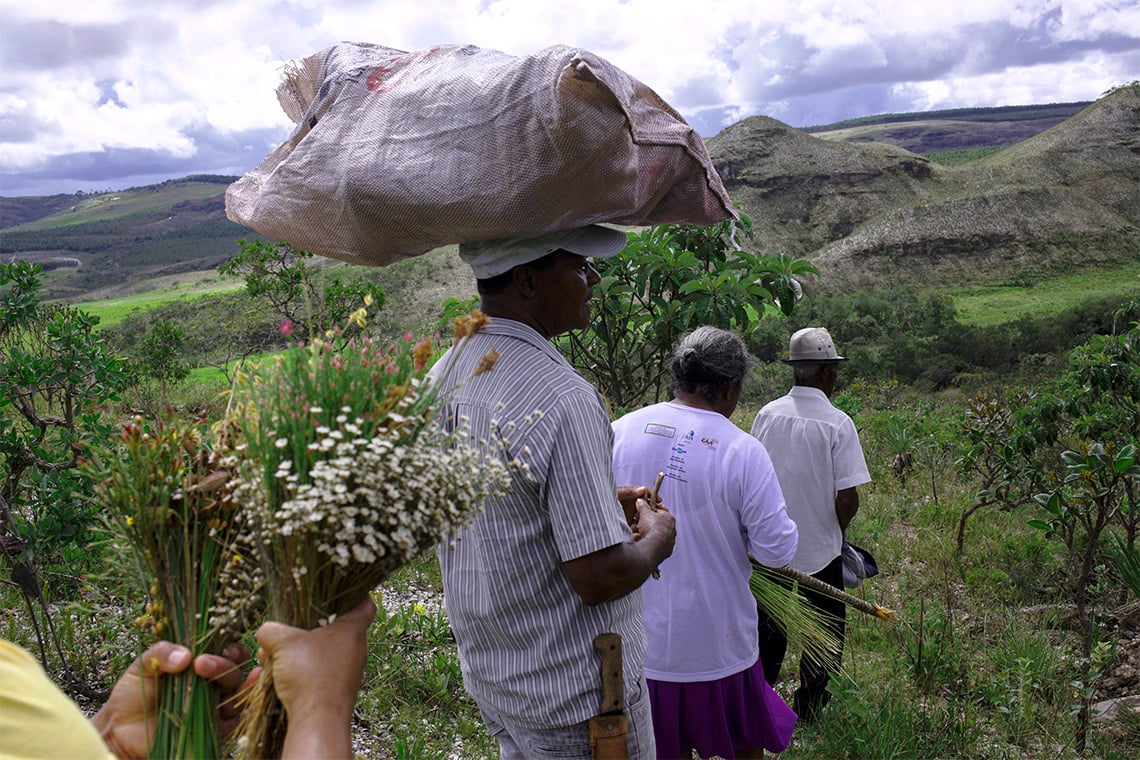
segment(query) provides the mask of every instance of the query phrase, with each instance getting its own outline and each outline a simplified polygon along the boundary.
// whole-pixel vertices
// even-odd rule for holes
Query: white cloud
[[[580,46],[604,57],[655,89],[706,135],[755,112],[769,114],[798,126],[894,110],[1093,99],[1109,87],[1140,77],[1140,4],[1132,0],[960,0],[932,3],[905,0],[770,0],[766,2],[653,0],[321,0],[60,0],[48,3],[0,0],[0,194],[55,166],[103,164],[73,160],[78,153],[96,157],[117,150],[153,152],[153,156],[190,160],[208,134],[211,167],[252,165],[248,147],[285,138],[291,126],[276,101],[275,90],[285,64],[343,40],[368,41],[408,50],[449,43],[468,43],[521,56],[558,43]],[[224,159],[225,143],[236,152]]]

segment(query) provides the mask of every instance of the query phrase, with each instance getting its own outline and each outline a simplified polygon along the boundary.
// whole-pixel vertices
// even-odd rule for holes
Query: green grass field
[[[1125,295],[1140,291],[1140,265],[1132,265],[1121,269],[1086,272],[1043,280],[1034,284],[985,287],[973,286],[951,293],[955,306],[958,320],[965,324],[984,326],[1006,323],[1027,315],[1058,313],[1073,308],[1090,299]]]
[[[99,318],[102,326],[116,325],[129,315],[146,311],[162,304],[174,301],[233,291],[244,287],[243,281],[236,278],[225,278],[216,276],[199,280],[181,282],[153,290],[117,297],[74,304],[80,309]]]
[[[984,326],[1010,322],[1025,315],[1059,313],[1091,299],[1126,295],[1140,290],[1140,266],[1135,265],[1116,269],[1081,273],[1053,278],[1027,285],[969,286],[951,292],[959,321],[965,324]],[[184,276],[176,283],[136,294],[75,304],[85,311],[99,317],[102,325],[115,325],[127,316],[171,301],[236,290],[242,287],[242,280],[214,276],[191,282]]]

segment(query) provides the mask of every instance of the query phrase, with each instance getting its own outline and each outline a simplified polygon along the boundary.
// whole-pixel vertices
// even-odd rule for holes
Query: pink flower
[[[287,336],[292,335],[293,331],[293,327],[290,320],[287,319],[282,321],[279,325],[279,329],[282,334]]]

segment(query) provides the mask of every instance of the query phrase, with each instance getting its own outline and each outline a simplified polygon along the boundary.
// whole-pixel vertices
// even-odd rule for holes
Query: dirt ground
[[[1132,696],[1140,697],[1140,602],[1135,602],[1111,614],[1106,622],[1106,636],[1116,640],[1116,651],[1112,663],[1104,673],[1098,683],[1096,700],[1116,699]]]

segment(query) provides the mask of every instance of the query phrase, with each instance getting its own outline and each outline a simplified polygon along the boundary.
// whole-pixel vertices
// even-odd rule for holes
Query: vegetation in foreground
[[[902,615],[896,628],[868,618],[851,620],[845,678],[821,721],[799,732],[787,757],[1066,757],[1083,752],[1096,757],[1132,757],[1140,748],[1140,722],[1129,714],[1098,724],[1091,709],[1097,700],[1140,691],[1140,615],[1124,569],[1136,550],[1135,441],[1138,377],[1136,313],[1089,306],[1089,333],[1056,334],[1038,357],[1069,355],[1055,364],[1014,349],[1005,339],[988,344],[969,331],[956,334],[952,304],[913,291],[806,299],[787,322],[762,321],[753,333],[757,354],[778,345],[800,320],[826,322],[851,358],[838,401],[857,419],[874,478],[850,537],[875,552],[882,572],[859,592]],[[74,428],[48,426],[45,440],[63,454],[58,468],[30,474],[30,493],[56,493],[52,503],[22,501],[5,489],[3,507],[19,509],[19,559],[40,569],[36,583],[3,582],[5,636],[41,652],[74,693],[95,696],[142,646],[130,622],[137,614],[138,591],[102,569],[108,550],[91,540],[92,507],[79,497],[89,485],[69,479],[67,463],[98,439],[101,428],[145,400],[142,379],[130,384],[105,343],[73,312],[60,309],[39,333],[5,331],[2,442],[5,466],[23,460],[14,442],[20,402],[13,381],[47,365],[21,365],[35,349],[52,358],[52,347],[86,345],[86,371],[51,377],[66,384],[96,372],[105,395],[73,407]],[[463,688],[454,646],[439,603],[439,573],[429,552],[382,587],[384,612],[371,632],[371,657],[357,716],[361,755],[373,757],[495,757],[495,749]],[[780,365],[765,365],[735,421],[747,429],[756,408],[790,382]],[[190,388],[171,377],[165,404],[208,414],[216,389]],[[8,326],[28,312],[27,292],[4,280]],[[58,646],[41,648],[28,609],[50,614]],[[788,662],[780,691],[789,696],[796,662]],[[938,387],[925,372],[941,365],[948,381]],[[970,356],[990,356],[991,365],[965,361]]]

